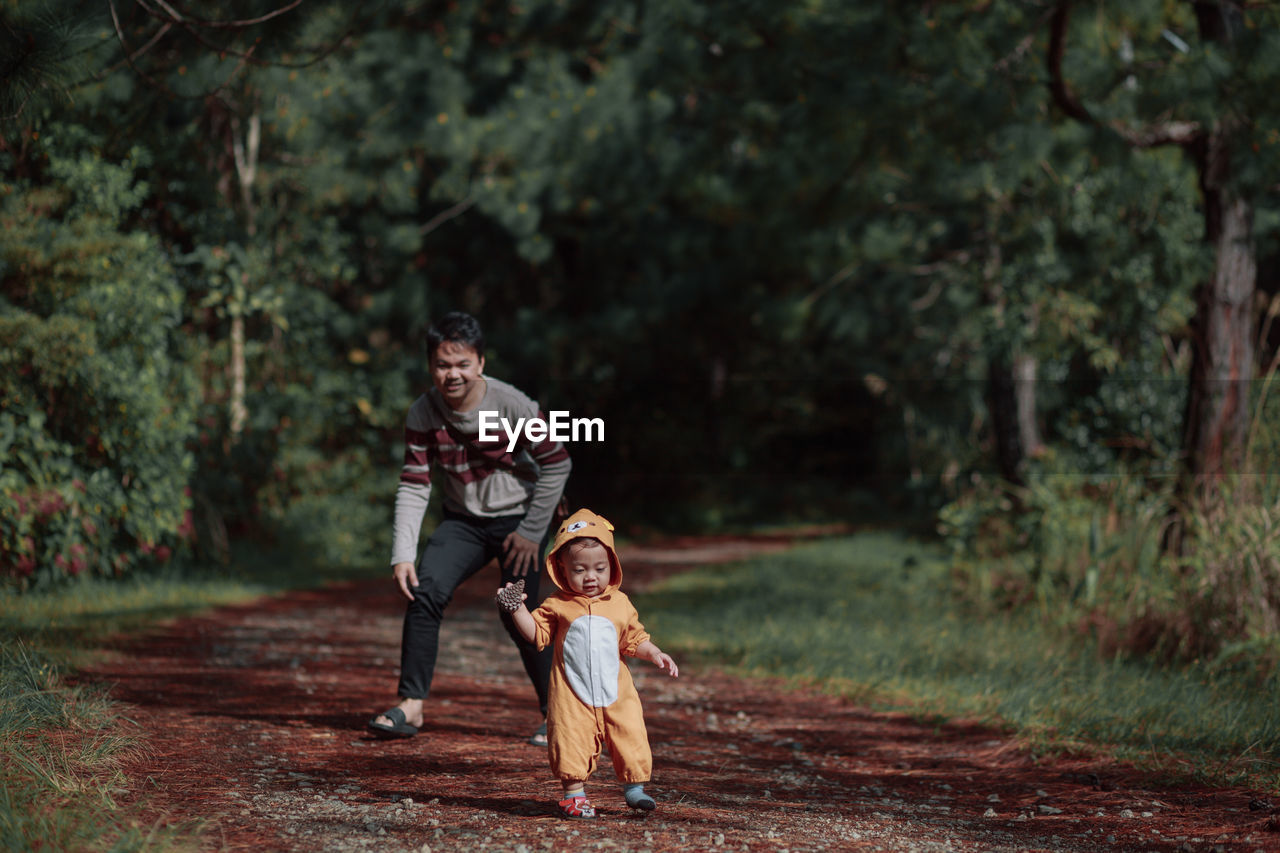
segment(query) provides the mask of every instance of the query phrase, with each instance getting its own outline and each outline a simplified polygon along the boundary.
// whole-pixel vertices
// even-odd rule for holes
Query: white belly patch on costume
[[[574,620],[566,633],[562,648],[562,653],[566,678],[571,688],[581,701],[590,707],[607,707],[617,701],[620,658],[618,648],[619,638],[613,623],[603,616],[586,615]]]

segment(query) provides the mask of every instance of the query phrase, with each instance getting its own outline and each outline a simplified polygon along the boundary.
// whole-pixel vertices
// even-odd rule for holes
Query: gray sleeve
[[[417,484],[401,482],[397,487],[393,527],[393,543],[391,565],[403,562],[417,563],[418,545],[423,518],[428,505],[431,492],[431,484]]]
[[[556,506],[564,489],[572,467],[571,459],[567,456],[560,461],[547,464],[541,468],[528,511],[516,531],[521,536],[534,542],[540,542],[550,523]]]

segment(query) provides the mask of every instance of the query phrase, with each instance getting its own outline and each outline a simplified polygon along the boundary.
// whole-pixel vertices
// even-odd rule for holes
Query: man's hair
[[[446,341],[468,346],[474,349],[478,357],[484,355],[484,336],[479,322],[469,314],[457,310],[446,314],[433,323],[427,331],[427,353],[429,358],[433,358],[439,345]]]

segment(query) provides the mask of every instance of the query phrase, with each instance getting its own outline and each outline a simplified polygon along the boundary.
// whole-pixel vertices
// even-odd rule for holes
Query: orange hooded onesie
[[[652,762],[640,700],[623,657],[634,656],[637,646],[650,639],[628,597],[620,591],[623,573],[615,549],[611,522],[584,508],[562,522],[545,562],[548,575],[559,589],[532,612],[536,628],[534,642],[539,650],[554,644],[554,660],[549,686],[547,721],[550,765],[560,781],[584,781],[594,772],[603,745],[609,746],[616,775],[623,783],[643,783],[650,779]],[[555,556],[570,540],[594,537],[607,549],[613,569],[605,591],[594,598],[573,592]]]

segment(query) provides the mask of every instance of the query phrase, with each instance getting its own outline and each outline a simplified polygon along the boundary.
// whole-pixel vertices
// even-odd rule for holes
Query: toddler
[[[651,774],[652,759],[639,698],[623,657],[644,658],[678,678],[677,664],[651,641],[628,597],[620,591],[622,571],[614,546],[612,523],[584,508],[562,522],[545,562],[548,575],[559,590],[531,613],[524,604],[523,582],[509,583],[498,592],[498,604],[511,613],[518,631],[540,649],[553,645],[553,666],[549,686],[547,721],[550,765],[564,788],[558,807],[564,817],[583,819],[595,818],[595,811],[585,794],[585,782],[595,769],[602,748],[607,746],[628,807],[653,811],[656,803],[643,789]]]

